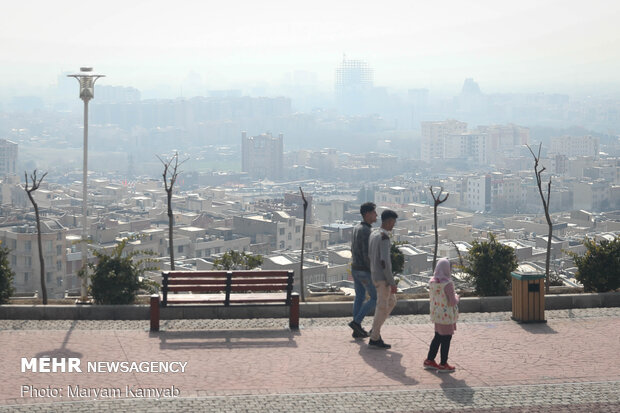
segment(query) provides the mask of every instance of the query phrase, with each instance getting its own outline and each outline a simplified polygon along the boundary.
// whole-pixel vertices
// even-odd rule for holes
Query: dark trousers
[[[441,359],[440,364],[447,364],[448,356],[452,335],[441,335],[435,331],[435,335],[431,343],[427,358],[429,360],[434,360],[440,347],[441,347],[441,351],[440,356]]]

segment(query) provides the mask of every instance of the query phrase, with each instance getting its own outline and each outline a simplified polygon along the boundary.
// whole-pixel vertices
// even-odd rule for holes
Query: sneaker
[[[443,364],[439,364],[437,367],[437,371],[441,373],[450,373],[455,371],[455,367],[450,365],[447,363]]]
[[[428,359],[424,361],[423,364],[424,369],[429,370],[438,370],[439,367],[437,363],[433,360],[428,360]]]
[[[386,349],[386,350],[391,348],[391,345],[387,344],[380,338],[378,340],[374,340],[370,339],[368,345],[370,348],[381,349]]]
[[[356,339],[363,339],[368,337],[368,335],[355,331],[352,333],[352,337]]]
[[[364,330],[362,326],[358,323],[354,321],[350,321],[352,322],[348,323],[349,327],[353,329],[353,337],[356,338],[365,338],[369,336],[368,332]]]

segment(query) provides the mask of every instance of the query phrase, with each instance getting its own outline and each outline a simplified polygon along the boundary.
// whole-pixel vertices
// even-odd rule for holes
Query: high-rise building
[[[491,174],[484,174],[482,175],[475,175],[466,177],[464,181],[465,195],[465,206],[470,210],[483,212],[491,209]]]
[[[242,134],[242,172],[247,172],[251,178],[262,179],[266,178],[274,180],[282,179],[283,175],[283,135],[281,132],[276,139],[270,133],[266,133],[256,136],[252,136],[248,137],[245,131]]]
[[[337,103],[341,111],[346,114],[362,114],[368,111],[368,100],[373,89],[373,70],[365,61],[359,60],[348,60],[344,57],[341,64],[336,70],[336,75],[335,90]]]
[[[18,144],[8,140],[0,139],[0,177],[8,175],[16,174],[17,171],[16,168],[18,149]]]
[[[588,136],[572,137],[574,136],[565,136],[563,137],[556,137],[551,139],[551,144],[550,153],[565,155],[569,157],[584,156],[592,156],[598,159],[599,153],[599,138]]]
[[[432,159],[444,159],[446,156],[446,138],[451,135],[460,135],[467,132],[467,123],[454,120],[448,120],[444,121],[435,121],[421,122],[421,159],[428,161]]]

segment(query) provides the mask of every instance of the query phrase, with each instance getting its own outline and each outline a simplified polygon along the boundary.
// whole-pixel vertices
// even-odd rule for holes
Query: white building
[[[561,154],[571,157],[582,156],[591,156],[597,158],[599,154],[599,138],[588,136],[575,137],[571,136],[564,136],[562,137],[556,137],[551,139],[551,144],[550,153]]]
[[[475,211],[489,211],[491,207],[491,177],[490,173],[485,175],[471,176],[467,176],[466,179],[464,198],[465,204],[468,209]]]
[[[467,132],[467,123],[454,120],[445,120],[447,121],[427,122],[421,122],[421,160],[428,161],[432,159],[444,159],[446,144],[446,138],[451,135],[459,135]]]
[[[0,139],[0,177],[8,175],[16,174],[17,170],[16,168],[18,151],[18,144],[9,140],[4,139]]]

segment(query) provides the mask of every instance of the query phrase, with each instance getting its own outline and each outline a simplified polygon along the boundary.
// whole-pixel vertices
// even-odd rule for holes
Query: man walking
[[[397,287],[392,272],[390,252],[391,247],[390,234],[396,222],[398,215],[393,210],[384,210],[381,215],[381,225],[380,229],[370,234],[369,241],[369,255],[372,280],[377,292],[377,301],[373,323],[369,341],[369,348],[388,349],[392,346],[383,342],[380,334],[382,326],[396,304],[396,295]]]
[[[371,202],[367,202],[361,205],[360,212],[363,220],[354,227],[351,247],[352,257],[352,262],[351,266],[354,283],[355,293],[355,298],[353,306],[353,320],[348,324],[353,330],[353,338],[363,338],[368,337],[368,333],[361,325],[363,320],[369,311],[375,307],[377,296],[375,288],[371,278],[370,263],[368,253],[369,239],[371,232],[373,223],[377,221],[376,205]],[[370,298],[365,302],[367,292]]]

